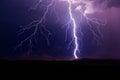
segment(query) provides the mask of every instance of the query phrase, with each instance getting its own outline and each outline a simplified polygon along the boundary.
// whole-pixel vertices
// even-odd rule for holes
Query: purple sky
[[[0,41],[1,43],[0,44],[2,44],[2,45],[0,45],[0,48],[1,50],[0,50],[1,55],[4,55],[6,53],[7,54],[8,53],[9,55],[11,55],[10,51],[13,49],[13,46],[15,46],[18,42],[16,41],[17,40],[20,38],[16,37],[16,30],[18,30],[16,28],[19,28],[15,26],[18,26],[22,24],[28,23],[30,20],[29,20],[29,16],[31,16],[32,14],[36,13],[37,15],[33,15],[33,16],[39,16],[39,15],[42,15],[40,14],[40,11],[37,11],[29,14],[29,15],[27,11],[29,7],[30,8],[30,6],[35,4],[35,1],[37,1],[37,0],[32,0],[30,1],[30,0],[18,0],[17,2],[16,0],[11,0],[11,1],[7,0],[5,1],[5,0],[3,0],[0,4],[2,7],[0,7],[1,8],[0,10],[2,10],[0,14],[1,14],[0,17],[1,19],[0,18],[1,26],[0,27],[1,29],[0,29],[1,31],[0,32],[2,33],[0,35],[2,35],[4,37],[0,39],[1,41]],[[82,57],[85,57],[85,58],[114,58],[114,59],[120,59],[120,0],[110,0],[110,2],[106,4],[107,5],[107,8],[102,11],[102,12],[99,12],[99,13],[93,14],[93,16],[96,16],[98,19],[103,20],[103,21],[106,20],[107,21],[107,24],[104,26],[99,27],[101,28],[101,30],[104,36],[104,42],[103,45],[97,48],[97,49],[95,49],[94,53],[87,53],[87,54],[83,54]],[[52,25],[52,31],[53,31],[53,33],[56,33],[54,34],[52,39],[53,45],[55,45],[54,47],[51,48],[50,49],[49,48],[45,49],[45,53],[49,53],[51,51],[52,52],[53,51],[54,52],[54,50],[52,50],[53,49],[56,48],[57,51],[57,48],[59,48],[60,47],[60,51],[61,51],[61,53],[58,53],[55,51],[57,54],[56,55],[60,58],[64,55],[64,51],[66,51],[66,50],[63,50],[65,46],[66,47],[67,43],[63,42],[64,41],[64,31],[65,31],[65,29],[57,28],[61,26],[61,23],[65,22],[65,19],[64,19],[65,17],[63,17],[67,15],[67,13],[66,14],[64,13],[67,10],[64,8],[65,5],[60,7],[57,7],[57,10],[60,10],[58,11],[59,14],[63,14],[59,16],[61,17],[61,19],[63,19],[63,20],[61,20],[62,21],[57,24],[54,23],[55,25],[53,26],[53,24],[51,24],[51,22],[52,20],[49,22],[50,23],[50,25]],[[42,44],[42,46],[39,46],[40,50],[44,49],[43,47],[45,47],[46,48],[46,44]],[[96,0],[96,1],[99,1],[97,3],[101,3],[104,2],[105,0]],[[47,57],[49,57],[49,55],[48,54],[40,54],[43,55],[45,57],[45,55],[47,55]],[[62,3],[57,3],[57,6],[61,5]],[[67,52],[65,54],[70,55],[71,53],[67,54]],[[68,52],[72,51],[72,49],[70,51],[68,50]],[[61,55],[61,53],[62,53],[62,56],[58,56]],[[39,12],[39,13],[36,13],[36,12]],[[56,45],[59,45],[59,46],[56,46]],[[49,50],[47,51],[47,49],[49,49]],[[63,50],[63,53],[62,53],[62,50]],[[54,55],[54,54],[51,54],[51,55]],[[56,39],[54,40],[55,37]],[[49,26],[51,28],[51,26]],[[58,37],[56,38],[56,36]],[[50,58],[52,57],[50,56]],[[51,17],[50,17],[51,20]],[[44,43],[44,42],[41,42]]]
[[[118,7],[110,7],[106,9],[102,12],[95,15],[97,17],[102,20],[106,20],[107,22],[108,23],[104,26],[101,26],[102,32],[104,36],[104,42],[103,46],[96,51],[97,52],[92,55],[89,55],[89,57],[94,58],[103,58],[107,59],[105,58],[116,59],[120,59],[120,8]]]

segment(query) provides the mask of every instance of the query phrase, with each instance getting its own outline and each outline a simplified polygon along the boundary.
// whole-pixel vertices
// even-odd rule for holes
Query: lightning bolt
[[[72,4],[71,0],[68,0],[69,6],[69,12],[70,18],[73,24],[73,30],[74,42],[75,45],[74,54],[75,59],[78,59],[77,52],[78,50],[79,52],[78,43],[78,39],[76,30],[77,26],[74,18],[72,12]]]
[[[23,44],[27,41],[29,41],[29,45],[30,49],[31,50],[33,43],[32,45],[33,40],[36,41],[36,35],[40,29],[42,36],[43,34],[46,39],[48,45],[50,45],[49,38],[51,34],[51,33],[46,27],[45,29],[45,25],[44,25],[46,17],[51,7],[53,6],[54,0],[51,0],[49,4],[48,4],[44,13],[41,19],[39,20],[34,20],[29,24],[25,26],[21,26],[20,32],[19,30],[18,32],[19,34],[17,35],[21,35],[27,31],[33,28],[34,28],[34,30],[32,34],[31,34],[26,38],[19,43],[15,49],[16,49],[23,46]],[[36,6],[34,6],[36,7],[31,9],[36,9],[38,6],[42,1],[43,0],[40,0]],[[46,36],[44,33],[45,30],[48,34]],[[42,29],[43,27],[43,31]],[[28,53],[30,53],[29,51]]]
[[[101,24],[104,25],[106,24],[104,22],[103,24],[99,22],[102,22],[95,18],[90,18],[86,15],[91,12],[88,11],[90,11],[92,3],[87,1],[88,0],[58,0],[60,1],[64,1],[68,3],[68,9],[69,19],[70,19],[67,24],[63,25],[66,26],[64,25],[69,25],[66,31],[66,36],[67,37],[67,33],[68,29],[70,28],[70,24],[72,25],[73,37],[73,38],[69,44],[69,47],[72,43],[73,41],[74,43],[74,49],[73,54],[75,59],[78,59],[79,58],[77,54],[80,53],[81,55],[81,52],[79,48],[79,39],[77,35],[77,28],[80,27],[76,25],[78,24],[76,21],[74,17],[73,10],[73,5],[79,4],[75,9],[80,12],[81,18],[82,21],[82,16],[84,16],[84,19],[85,17],[87,23],[90,28],[90,30],[93,34],[93,39],[98,42],[99,42],[100,38],[100,37],[101,35],[102,36],[103,36],[100,30],[99,31],[99,27]],[[27,37],[20,42],[16,48],[17,49],[18,47],[22,47],[25,42],[29,41],[30,51],[31,49],[33,44],[33,40],[36,41],[36,35],[40,29],[41,34],[44,35],[45,38],[48,44],[49,45],[50,45],[49,38],[51,34],[51,32],[45,27],[45,23],[47,15],[52,6],[54,6],[54,11],[57,16],[57,14],[55,10],[55,0],[50,0],[49,4],[46,5],[48,6],[42,5],[46,7],[46,9],[43,15],[40,19],[36,20],[31,20],[33,21],[29,24],[24,26],[21,26],[21,28],[19,32],[18,31],[19,35],[25,34],[24,33],[28,31],[29,31],[29,30],[34,28],[34,31]],[[98,33],[100,36],[99,37],[96,32],[92,29],[93,27],[91,23],[97,24],[97,31]],[[38,0],[40,1],[36,4],[35,8],[32,8],[33,10],[37,8],[39,8],[37,7],[41,4],[42,0]],[[86,6],[80,5],[80,3],[84,3],[85,5]],[[45,32],[43,31],[47,32],[47,35],[43,33]],[[81,35],[83,35],[82,32],[81,30]],[[66,38],[65,37],[65,42],[66,40],[68,38]],[[85,8],[85,9],[83,8],[84,6]]]

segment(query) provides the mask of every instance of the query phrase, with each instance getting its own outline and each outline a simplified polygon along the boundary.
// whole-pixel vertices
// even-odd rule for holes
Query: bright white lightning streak
[[[77,52],[78,51],[79,51],[78,45],[78,41],[77,32],[76,33],[77,26],[74,18],[72,12],[72,4],[71,0],[68,0],[69,6],[69,12],[70,18],[73,24],[73,31],[74,41],[75,45],[74,54],[75,59],[78,59]]]

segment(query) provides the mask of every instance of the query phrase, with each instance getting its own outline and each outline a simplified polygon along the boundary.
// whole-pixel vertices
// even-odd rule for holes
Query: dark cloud
[[[108,5],[108,7],[120,7],[120,0],[109,0]]]
[[[94,6],[96,6],[100,5],[104,7],[110,8],[115,7],[120,7],[120,0],[93,0],[94,2]]]

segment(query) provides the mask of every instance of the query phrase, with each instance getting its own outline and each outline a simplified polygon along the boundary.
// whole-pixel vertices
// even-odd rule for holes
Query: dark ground
[[[27,72],[31,71],[29,72],[33,71],[46,72],[63,72],[61,71],[65,72],[69,72],[74,71],[76,72],[79,71],[86,72],[86,71],[88,72],[89,70],[93,72],[94,71],[101,71],[108,70],[110,71],[114,69],[117,69],[117,72],[119,67],[120,67],[120,60],[102,60],[96,59],[98,60],[90,59],[79,59],[81,60],[77,60],[65,61],[66,60],[60,61],[54,61],[56,60],[52,61],[36,60],[8,60],[10,61],[6,60],[1,60],[0,63],[1,67],[0,65],[0,71],[6,72],[10,71],[8,72],[18,72],[29,71]]]

